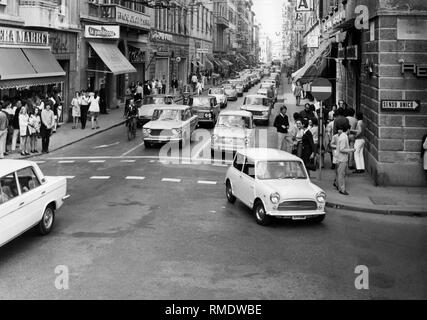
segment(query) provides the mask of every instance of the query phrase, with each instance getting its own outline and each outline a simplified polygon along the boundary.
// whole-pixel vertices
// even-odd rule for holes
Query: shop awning
[[[97,42],[89,41],[89,43],[110,71],[115,75],[130,73],[136,73],[137,71],[121,52],[115,44],[111,43]],[[100,70],[101,73],[105,71]]]
[[[43,77],[41,78],[30,78],[22,79],[8,80],[0,81],[0,90],[12,89],[29,87],[40,86],[50,85],[63,83],[65,79],[64,77]]]
[[[245,64],[249,63],[248,62],[246,58],[241,54],[240,53],[236,53],[236,58],[241,62]]]
[[[9,48],[0,48],[0,80],[12,80],[36,78],[55,77],[61,77],[65,76],[65,73],[49,49],[31,49]]]
[[[200,61],[197,61],[197,66],[201,68],[205,67],[204,66]]]
[[[319,77],[322,72],[327,65],[325,57],[329,55],[330,49],[331,43],[332,45],[332,40],[328,40],[321,44],[319,48],[311,58],[307,62],[301,69],[292,74],[292,78],[294,82],[299,81],[303,84],[305,83],[312,82],[315,78]]]
[[[214,68],[214,65],[213,64],[209,59],[205,58],[205,65],[206,69],[207,69],[209,70]]]
[[[233,65],[230,61],[226,59],[222,59],[222,63],[227,66],[232,66]]]

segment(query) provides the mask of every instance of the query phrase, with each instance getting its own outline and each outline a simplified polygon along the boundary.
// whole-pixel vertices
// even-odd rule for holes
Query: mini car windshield
[[[246,117],[234,115],[221,115],[218,119],[217,126],[231,127],[244,128],[251,128],[251,122],[249,117]]]
[[[236,87],[234,85],[228,84],[230,85],[225,85],[224,88],[226,90],[232,90]]]
[[[152,120],[155,121],[168,121],[172,120],[179,121],[181,120],[181,111],[176,109],[163,109],[161,110],[156,110],[154,111]]]
[[[247,97],[246,96],[244,105],[259,105],[268,106],[268,104],[267,99],[259,97]]]
[[[193,100],[192,106],[195,107],[210,107],[210,103],[211,99],[210,97],[194,97]]]
[[[302,163],[298,161],[260,161],[257,165],[257,178],[260,180],[290,179],[292,180],[299,179],[307,179],[307,177]]]
[[[210,90],[210,93],[213,94],[224,94],[224,90],[221,88],[214,88]]]

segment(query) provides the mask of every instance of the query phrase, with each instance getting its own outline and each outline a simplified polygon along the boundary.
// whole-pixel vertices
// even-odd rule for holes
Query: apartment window
[[[196,16],[197,20],[197,30],[199,30],[200,26],[200,20],[199,22],[200,14],[200,8],[198,5],[197,10],[197,18]]]
[[[195,8],[193,7],[191,7],[191,26],[190,26],[192,30],[194,27],[194,14]]]
[[[163,24],[162,29],[165,30],[167,29],[167,11],[166,9],[162,9],[163,20]]]

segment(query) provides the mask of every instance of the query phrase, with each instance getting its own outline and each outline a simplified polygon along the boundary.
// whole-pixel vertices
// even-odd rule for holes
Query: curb
[[[372,207],[368,208],[369,207],[364,207],[349,205],[341,204],[337,203],[327,202],[326,207],[335,209],[339,209],[351,211],[361,212],[374,214],[387,215],[403,216],[414,217],[427,217],[427,211],[411,211],[403,209],[404,210],[392,209],[380,209]]]

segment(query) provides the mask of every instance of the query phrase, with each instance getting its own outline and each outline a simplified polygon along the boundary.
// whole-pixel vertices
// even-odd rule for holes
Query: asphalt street
[[[40,237],[30,231],[0,249],[0,299],[357,299],[427,299],[427,219],[387,216],[328,209],[326,219],[322,225],[300,222],[276,221],[271,227],[262,227],[256,224],[250,210],[238,202],[234,205],[227,203],[223,181],[227,167],[227,162],[208,163],[202,159],[211,153],[206,141],[194,142],[184,150],[185,159],[177,162],[159,159],[160,149],[144,149],[140,130],[136,140],[128,142],[125,127],[118,127],[65,148],[36,159],[45,174],[67,176],[70,199],[57,214],[56,227],[48,237]],[[355,268],[361,264],[369,268],[369,290],[355,289]],[[69,288],[64,290],[55,288],[57,266],[65,266],[69,272]],[[266,135],[269,146],[276,146],[274,129],[259,126],[260,136]],[[242,99],[229,103],[228,109],[238,109]]]

